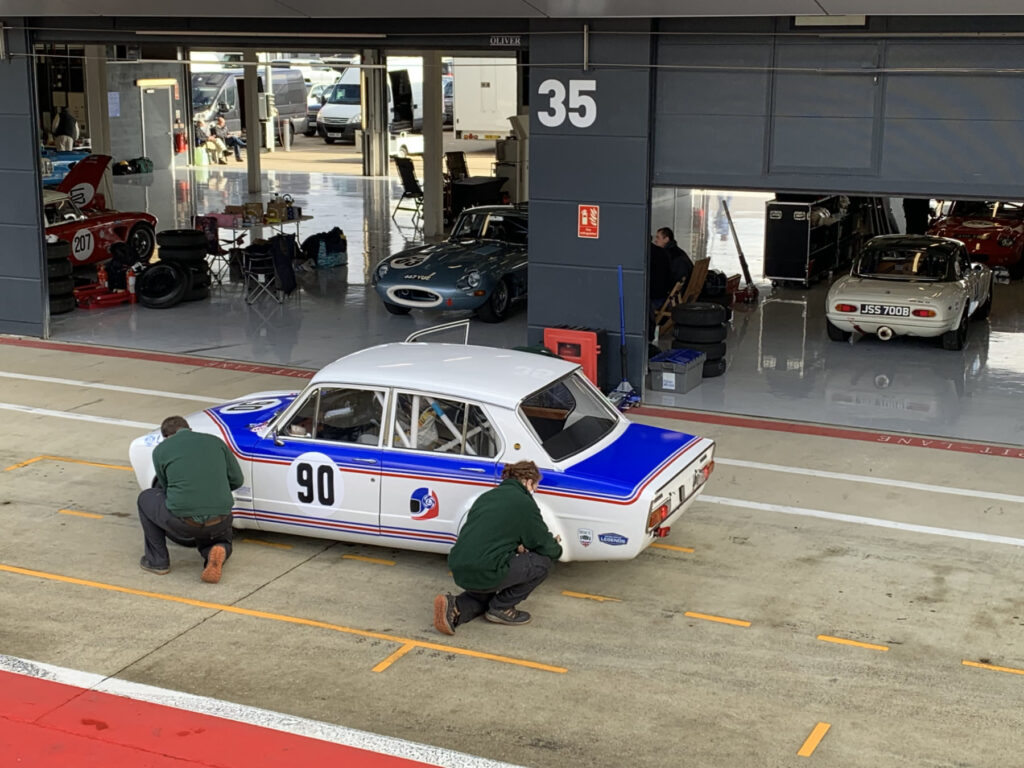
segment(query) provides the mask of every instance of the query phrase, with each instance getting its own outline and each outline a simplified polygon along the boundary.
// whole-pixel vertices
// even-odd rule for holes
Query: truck
[[[509,118],[517,114],[518,96],[518,80],[517,63],[514,56],[488,58],[466,57],[455,57],[452,64],[453,124],[456,139],[504,140],[512,134]]]

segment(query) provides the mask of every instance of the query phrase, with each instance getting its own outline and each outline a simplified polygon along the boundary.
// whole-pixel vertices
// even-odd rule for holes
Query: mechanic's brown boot
[[[455,598],[451,595],[442,595],[440,594],[435,597],[434,604],[434,625],[437,630],[444,634],[451,635],[455,635],[455,628],[458,623],[458,610]]]
[[[226,559],[226,548],[222,545],[218,544],[213,546],[209,552],[206,565],[201,575],[202,581],[209,583],[217,583],[221,580],[223,566]]]

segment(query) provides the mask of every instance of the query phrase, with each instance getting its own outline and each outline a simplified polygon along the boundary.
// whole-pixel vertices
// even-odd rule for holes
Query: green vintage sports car
[[[500,205],[471,208],[462,213],[446,241],[405,250],[382,261],[373,271],[373,284],[386,309],[393,314],[406,314],[412,309],[475,310],[478,317],[485,322],[499,322],[505,319],[513,301],[525,298],[527,291],[527,214],[525,206]]]

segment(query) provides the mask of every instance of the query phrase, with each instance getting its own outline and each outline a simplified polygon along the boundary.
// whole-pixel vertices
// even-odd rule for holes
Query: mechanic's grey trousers
[[[513,608],[528,597],[531,592],[547,577],[552,565],[552,560],[546,556],[530,551],[523,553],[517,553],[512,556],[508,573],[496,591],[484,591],[466,590],[455,598],[459,612],[458,623],[462,624],[479,616],[489,609],[497,611]]]
[[[196,547],[206,563],[210,548],[217,544],[223,545],[229,558],[232,550],[232,518],[229,512],[221,522],[209,526],[199,527],[190,525],[167,509],[165,491],[161,488],[151,488],[141,492],[138,498],[138,511],[145,538],[145,558],[152,567],[160,568],[169,567],[169,556],[166,543],[166,537],[183,547]]]

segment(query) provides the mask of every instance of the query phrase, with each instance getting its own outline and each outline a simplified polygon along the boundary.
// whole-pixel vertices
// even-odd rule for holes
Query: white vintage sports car
[[[826,323],[829,338],[836,341],[847,340],[852,332],[876,335],[884,341],[897,335],[941,337],[943,348],[960,351],[965,345],[969,319],[984,319],[990,312],[992,300],[992,272],[986,265],[970,262],[965,246],[961,241],[939,237],[919,235],[887,235],[871,238],[857,257],[850,272],[833,283],[826,298]]]
[[[391,343],[352,353],[318,371],[303,392],[261,392],[187,416],[191,428],[221,437],[240,460],[246,483],[235,492],[234,520],[237,527],[444,553],[452,547],[475,497],[500,482],[501,467],[508,462],[534,459],[544,475],[535,498],[551,531],[562,538],[564,560],[630,559],[667,532],[697,497],[713,469],[713,440],[630,422],[583,375],[579,364],[535,353],[476,346],[429,343]],[[153,485],[152,451],[162,438],[158,429],[131,442],[130,460],[141,488]]]

